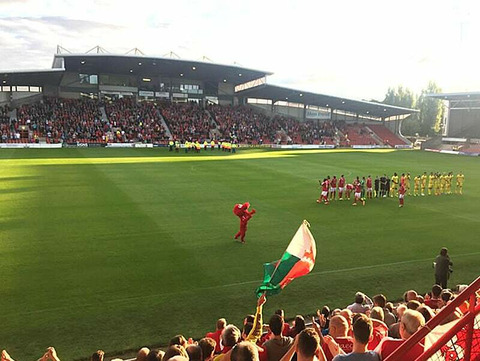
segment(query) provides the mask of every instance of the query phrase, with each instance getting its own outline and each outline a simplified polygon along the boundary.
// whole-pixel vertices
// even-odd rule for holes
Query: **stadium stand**
[[[368,125],[338,121],[300,121],[294,118],[276,114],[268,115],[247,106],[230,106],[208,105],[205,109],[195,102],[183,103],[160,102],[156,103],[146,101],[138,102],[133,98],[122,98],[108,101],[104,104],[90,98],[72,99],[50,98],[46,97],[40,102],[20,106],[13,112],[17,117],[12,119],[8,107],[2,107],[0,111],[1,142],[6,143],[35,142],[58,143],[131,143],[136,142],[166,144],[170,138],[181,141],[229,140],[238,143],[255,145],[262,144],[317,144],[339,146],[372,145],[393,146],[405,143],[382,125]]]
[[[105,110],[107,118],[107,122],[103,126],[103,134],[101,129],[97,134],[96,141],[125,143],[126,142],[145,142],[149,143],[163,141],[167,139],[165,129],[162,125],[161,116],[154,103],[148,102],[137,103],[131,98],[122,98],[105,105]]]
[[[377,143],[370,132],[367,127],[363,125],[358,123],[352,124],[347,124],[343,127],[342,132],[344,136],[343,140],[341,141],[341,145],[347,146],[360,145],[376,145]]]
[[[164,102],[160,104],[161,113],[165,120],[174,138],[184,140],[198,140],[211,139],[211,133],[212,129],[215,129],[215,124],[208,113],[197,104],[193,102],[185,104],[179,103],[172,103]]]
[[[157,355],[153,360],[163,356],[162,361],[175,360],[170,357],[181,355],[186,360],[196,361],[213,360],[214,353],[216,361],[229,360],[231,352],[235,345],[243,340],[255,344],[259,353],[258,361],[278,361],[287,353],[294,342],[292,338],[299,332],[315,332],[322,335],[320,345],[327,361],[331,361],[338,352],[349,353],[353,350],[356,320],[360,319],[369,322],[373,336],[368,343],[366,350],[376,352],[386,361],[406,360],[413,361],[423,361],[433,356],[432,360],[480,360],[480,276],[468,286],[458,286],[459,291],[455,295],[449,290],[442,290],[439,299],[430,293],[420,297],[413,289],[404,293],[404,302],[398,303],[393,316],[398,321],[389,327],[382,321],[383,311],[390,313],[382,295],[373,296],[373,300],[358,292],[355,298],[355,303],[344,309],[337,308],[330,311],[329,307],[323,307],[328,313],[317,311],[318,318],[305,325],[303,316],[296,315],[293,327],[282,327],[282,322],[271,331],[261,334],[260,329],[269,325],[262,325],[262,301],[258,300],[256,316],[248,315],[243,331],[232,325],[225,326],[226,320],[221,318],[222,324],[214,333],[207,333],[206,337],[199,341],[199,347],[194,347],[195,341],[179,335],[172,338],[165,353],[143,347],[138,352],[137,357],[128,360],[147,360],[150,353]],[[49,347],[41,360],[61,361],[53,347]],[[14,361],[6,351],[2,350],[2,361]],[[428,306],[430,300],[435,300],[439,309],[433,309]],[[215,334],[217,340],[221,339],[224,346],[219,348],[216,341],[211,337]],[[102,357],[92,359],[103,359],[104,353],[100,350],[94,353]],[[276,313],[271,320],[279,317],[284,321],[283,315]],[[352,313],[353,308],[361,309],[363,313]],[[316,331],[302,331],[305,327],[314,329]],[[399,334],[394,333],[395,327],[400,330]],[[413,310],[413,302],[418,310]],[[358,298],[359,293],[364,297]],[[283,333],[286,329],[291,331]],[[300,320],[301,324],[295,325]]]
[[[211,105],[208,108],[218,126],[220,132],[223,138],[229,138],[236,139],[238,143],[258,144],[267,143],[274,143],[276,140],[276,134],[280,129],[279,124],[261,113],[254,112],[251,108],[239,106],[237,107]]]
[[[405,145],[406,143],[387,128],[385,126],[381,125],[372,124],[367,127],[371,130],[382,140],[385,145],[389,145],[393,146],[400,145]]]

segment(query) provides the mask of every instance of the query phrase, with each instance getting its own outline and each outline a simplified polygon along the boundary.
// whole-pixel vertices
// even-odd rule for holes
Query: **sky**
[[[313,92],[356,99],[383,100],[388,88],[401,85],[418,93],[434,80],[445,92],[480,91],[480,0],[405,0],[401,1],[371,0],[290,1],[250,0],[172,0],[119,1],[103,0],[0,0],[0,70],[25,69],[47,69],[52,67],[53,57],[58,44],[73,53],[83,53],[98,45],[114,54],[124,54],[136,47],[148,56],[164,56],[172,52],[185,60],[201,60],[204,56],[216,63],[231,64],[273,72],[267,83]]]

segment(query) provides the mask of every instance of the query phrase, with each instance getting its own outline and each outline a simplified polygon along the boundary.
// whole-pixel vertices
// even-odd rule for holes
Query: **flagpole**
[[[270,280],[274,278],[273,277],[277,270],[279,266],[282,259],[286,252],[286,250],[285,250],[280,259],[277,263],[276,267],[275,268],[270,277]],[[307,225],[305,226],[310,227],[310,225],[308,221],[307,220],[303,220],[302,224]]]

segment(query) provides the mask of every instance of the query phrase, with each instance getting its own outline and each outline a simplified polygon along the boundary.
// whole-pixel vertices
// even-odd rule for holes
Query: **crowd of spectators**
[[[11,139],[15,139],[16,138],[16,134],[15,127],[10,126],[10,112],[9,108],[6,104],[5,106],[0,106],[0,141],[2,142],[6,142]],[[20,136],[18,133],[18,137]]]
[[[300,121],[291,117],[278,115],[270,116],[246,106],[229,106],[209,105],[205,108],[195,102],[181,103],[162,102],[158,104],[151,102],[138,102],[133,98],[126,97],[102,103],[92,99],[75,99],[45,98],[39,103],[19,106],[16,119],[10,119],[10,110],[6,107],[0,108],[0,136],[2,142],[35,141],[44,138],[48,143],[75,142],[124,142],[167,143],[170,133],[174,140],[185,141],[199,141],[224,140],[245,144],[324,144],[345,146],[376,144],[373,134],[362,124],[348,124],[344,121],[324,121],[312,120]],[[102,108],[106,111],[102,115]]]
[[[225,317],[217,320],[214,331],[206,333],[205,337],[197,341],[177,334],[169,341],[164,350],[142,347],[134,360],[139,361],[288,361],[296,357],[296,361],[367,360],[383,360],[399,347],[420,328],[453,300],[455,296],[453,292],[436,284],[424,297],[412,289],[403,294],[403,301],[395,305],[388,301],[384,295],[378,294],[371,298],[361,292],[356,293],[352,303],[344,308],[331,309],[326,305],[306,322],[305,317],[297,314],[291,326],[285,319],[284,310],[278,309],[269,319],[268,325],[263,323],[263,306],[267,300],[264,294],[258,299],[255,314],[248,314],[240,327],[228,323]],[[408,350],[405,359],[414,360],[425,351],[421,341]],[[443,320],[442,324],[458,319],[467,308],[458,307]],[[60,361],[53,347],[49,347],[40,361]],[[98,350],[91,357],[91,361],[103,361],[105,352]],[[14,361],[4,349],[1,356],[1,361]]]
[[[121,143],[134,142],[142,142],[151,143],[157,141],[163,141],[167,139],[166,130],[162,123],[159,111],[154,103],[148,102],[137,103],[133,98],[122,98],[105,104],[105,109],[107,120],[104,125],[104,133],[99,141],[106,142],[117,142]]]
[[[239,143],[257,144],[268,143],[274,143],[277,138],[277,133],[280,129],[278,122],[261,113],[257,112],[250,108],[242,106],[227,106],[209,105],[208,110],[218,125],[218,129],[224,138],[229,138]]]
[[[160,110],[172,134],[176,139],[192,141],[203,141],[207,139],[212,139],[210,132],[215,126],[208,113],[195,102],[190,102],[186,104],[180,103],[170,103],[165,102],[160,104]]]

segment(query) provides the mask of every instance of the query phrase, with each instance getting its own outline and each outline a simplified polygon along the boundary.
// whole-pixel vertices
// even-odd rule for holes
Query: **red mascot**
[[[247,229],[247,224],[248,222],[256,212],[253,208],[250,212],[249,210],[250,204],[251,203],[247,202],[243,204],[236,204],[233,209],[233,213],[240,218],[240,228],[239,232],[235,235],[235,239],[239,239],[237,238],[240,237],[242,243],[245,243],[245,240],[244,240]]]

